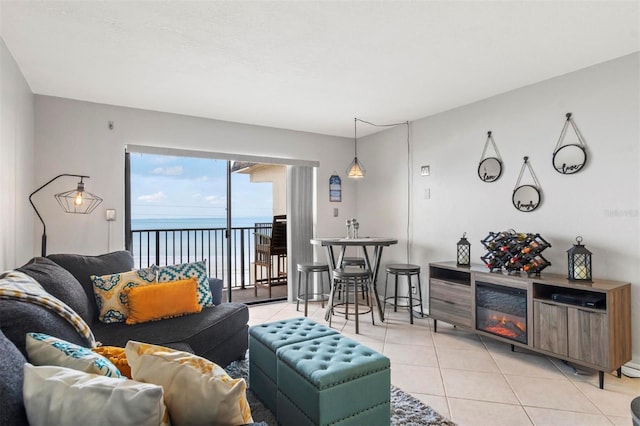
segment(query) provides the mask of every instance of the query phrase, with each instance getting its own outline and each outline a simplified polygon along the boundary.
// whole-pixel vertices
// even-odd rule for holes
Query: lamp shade
[[[577,244],[573,245],[573,247],[567,251],[568,255],[568,279],[571,281],[575,281],[592,282],[592,271],[591,252],[581,243],[583,239],[579,235],[576,239]]]
[[[349,178],[363,178],[366,172],[366,171],[362,164],[359,162],[357,157],[354,157],[354,159],[347,169],[347,174]]]
[[[88,214],[94,211],[95,209],[103,200],[99,197],[85,190],[82,178],[75,190],[71,190],[56,194],[55,197],[59,204],[67,213]]]

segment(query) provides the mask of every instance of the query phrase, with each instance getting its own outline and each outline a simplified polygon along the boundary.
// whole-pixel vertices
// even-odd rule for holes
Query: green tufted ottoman
[[[254,326],[249,329],[249,375],[250,387],[253,393],[277,416],[277,410],[276,398],[277,392],[277,366],[276,351],[284,346],[338,333],[337,331],[303,317],[273,322]]]
[[[390,425],[390,363],[389,359],[373,350],[339,334],[336,334],[282,347],[277,352],[278,361],[277,374],[277,414],[278,422],[283,425]]]

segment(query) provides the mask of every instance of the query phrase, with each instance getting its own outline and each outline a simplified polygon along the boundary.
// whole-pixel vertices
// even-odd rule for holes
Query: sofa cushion
[[[83,320],[89,324],[93,321],[91,303],[84,291],[82,286],[74,276],[67,270],[51,260],[43,257],[35,257],[25,265],[16,270],[24,273],[40,283],[45,290],[52,295],[65,303],[79,315]]]
[[[24,404],[30,424],[35,425],[135,425],[156,426],[169,424],[169,417],[163,399],[163,390],[161,386],[129,380],[118,379],[97,375],[57,366],[36,366],[24,364]]]
[[[171,343],[182,342],[190,345],[195,354],[204,356],[220,343],[230,339],[242,331],[246,337],[246,332],[249,313],[246,305],[237,303],[224,303],[217,306],[203,309],[199,314],[181,316],[154,322],[148,322],[131,325],[127,325],[122,323],[106,324],[99,322],[94,323],[92,330],[97,340],[106,345],[119,346],[124,347],[129,339],[153,344],[166,346]],[[220,360],[210,359],[223,366],[227,365]],[[245,350],[249,342],[244,345]]]
[[[154,283],[156,279],[155,269],[149,268],[136,270],[100,276],[92,275],[91,278],[96,301],[99,312],[98,319],[105,323],[112,323],[125,322],[128,315],[128,304],[127,295],[124,291],[128,288],[146,284]]]
[[[39,332],[58,337],[65,340],[79,345],[88,347],[91,344],[80,334],[76,330],[67,320],[50,310],[42,306],[27,302],[15,300],[0,299],[0,328],[6,337],[10,339],[25,357],[27,357],[27,353],[25,344],[27,332]]]
[[[195,262],[172,265],[162,266],[153,265],[152,267],[156,270],[158,283],[161,283],[192,278],[195,277],[198,283],[198,302],[203,308],[213,306],[212,295],[208,279],[205,260]]]
[[[96,256],[89,256],[74,254],[56,254],[48,255],[47,258],[53,261],[71,273],[79,282],[82,286],[91,306],[91,321],[87,321],[90,325],[97,319],[98,313],[98,308],[96,303],[91,279],[91,275],[95,275],[102,276],[132,270],[134,266],[134,261],[130,252],[123,250]]]
[[[70,368],[80,371],[117,378],[123,378],[119,370],[109,359],[89,349],[43,333],[27,333],[26,340],[26,345],[29,362],[35,365],[52,365]]]
[[[188,314],[192,314],[201,312],[202,308],[198,302],[197,281],[194,277],[187,280],[180,280],[163,283],[146,284],[128,288],[124,290],[125,297],[128,301],[128,315],[125,323],[130,325],[142,322],[161,320]]]
[[[224,369],[212,362],[196,355],[170,349],[166,347],[133,341],[129,341],[125,349],[134,380],[161,385],[165,391],[164,399],[174,424],[194,424],[242,425],[253,422],[246,394],[246,382],[243,378],[232,379]]]
[[[24,356],[8,338],[0,331],[0,358],[2,361],[2,368],[0,368],[0,424],[5,425],[28,425],[27,418],[23,403],[23,370],[26,360]]]

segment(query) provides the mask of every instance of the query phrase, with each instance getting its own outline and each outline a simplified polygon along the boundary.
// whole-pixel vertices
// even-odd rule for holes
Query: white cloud
[[[151,203],[158,202],[164,199],[166,199],[166,195],[161,191],[160,191],[153,194],[146,195],[142,195],[137,198],[140,201],[148,202]]]
[[[208,181],[209,177],[205,175],[197,178],[196,177],[196,181]]]
[[[154,169],[153,169],[152,173],[157,175],[174,176],[182,175],[183,173],[183,167],[181,166],[175,166],[173,167],[158,167]]]

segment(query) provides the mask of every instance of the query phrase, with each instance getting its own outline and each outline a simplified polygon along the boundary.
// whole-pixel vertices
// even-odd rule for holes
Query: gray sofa
[[[91,275],[105,275],[132,270],[134,263],[131,254],[125,250],[98,256],[88,256],[69,254],[58,254],[35,258],[18,270],[34,278],[51,294],[66,303],[88,323],[96,339],[104,345],[125,346],[129,339],[186,350],[208,359],[224,367],[232,361],[245,357],[248,346],[248,324],[249,315],[247,306],[239,303],[221,303],[222,291],[222,281],[214,278],[209,279],[215,306],[203,309],[200,313],[156,321],[130,325],[122,323],[104,324],[98,320],[98,311],[90,278]],[[0,358],[3,364],[0,370],[0,425],[15,425],[28,424],[22,401],[22,367],[26,359],[25,336],[27,332],[42,332],[86,347],[89,343],[65,320],[44,307],[21,301],[0,299]]]

